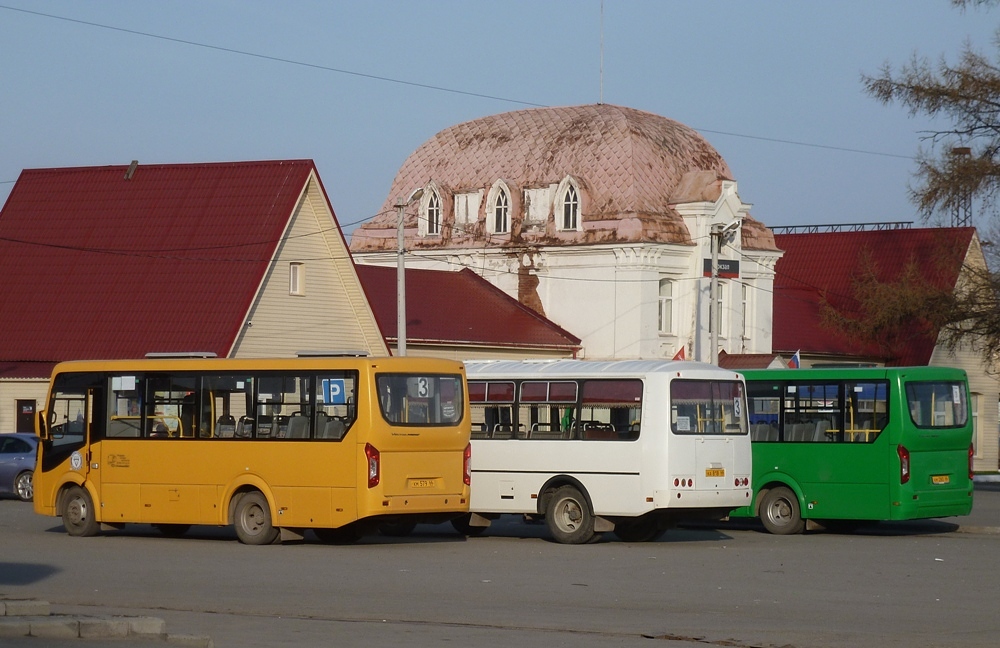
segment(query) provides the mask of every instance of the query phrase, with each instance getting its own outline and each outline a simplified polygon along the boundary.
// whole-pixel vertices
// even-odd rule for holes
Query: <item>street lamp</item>
[[[405,262],[404,257],[405,253],[404,236],[404,210],[407,205],[422,196],[423,188],[417,188],[406,200],[400,195],[397,200],[396,205],[398,211],[397,230],[397,241],[398,245],[397,258],[397,345],[396,356],[406,356],[406,309],[405,286]]]

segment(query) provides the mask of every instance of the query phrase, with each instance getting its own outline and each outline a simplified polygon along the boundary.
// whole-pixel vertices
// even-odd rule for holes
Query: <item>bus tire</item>
[[[14,483],[14,490],[20,500],[25,502],[32,501],[33,497],[33,471],[27,470],[17,476]]]
[[[805,527],[805,523],[801,516],[797,497],[788,487],[780,486],[769,490],[761,502],[759,517],[765,528],[769,533],[779,535],[791,535],[801,533]]]
[[[66,492],[62,499],[62,510],[61,514],[64,526],[69,535],[79,537],[88,537],[96,535],[99,529],[99,524],[96,519],[96,512],[91,496],[85,488],[78,486],[72,486]]]
[[[552,536],[557,542],[565,544],[583,544],[592,541],[595,535],[594,529],[595,521],[588,503],[579,490],[572,486],[562,486],[555,491],[548,500],[546,511],[546,522]]]
[[[473,526],[470,524],[471,518],[471,514],[466,514],[450,520],[454,529],[460,534],[471,537],[482,535],[488,527],[482,526]]]
[[[250,545],[265,545],[274,543],[279,535],[279,530],[272,525],[270,510],[266,498],[257,490],[243,495],[236,504],[234,519],[235,530],[240,542]]]
[[[613,533],[617,537],[624,542],[651,542],[657,540],[664,535],[666,529],[661,526],[658,520],[651,518],[637,518],[616,523]]]

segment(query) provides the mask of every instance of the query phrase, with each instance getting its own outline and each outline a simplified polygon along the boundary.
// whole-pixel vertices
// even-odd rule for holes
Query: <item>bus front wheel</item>
[[[86,537],[95,535],[99,529],[99,524],[96,520],[96,514],[92,498],[87,490],[79,486],[74,486],[68,489],[63,499],[62,517],[64,526],[69,536]]]
[[[781,486],[770,489],[762,500],[760,510],[760,519],[767,531],[773,534],[782,535],[789,535],[801,533],[804,529],[805,523],[801,516],[797,497],[789,488]]]
[[[562,486],[553,493],[548,502],[546,510],[546,522],[550,532],[556,541],[565,544],[582,544],[590,542],[594,537],[595,522],[586,500],[574,486]]]
[[[254,491],[243,495],[238,501],[235,511],[235,530],[239,540],[244,544],[253,545],[265,545],[275,543],[280,531],[272,526],[270,510],[266,499],[261,492]]]

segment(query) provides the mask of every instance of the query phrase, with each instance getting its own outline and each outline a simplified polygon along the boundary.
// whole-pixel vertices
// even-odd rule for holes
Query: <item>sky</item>
[[[0,0],[0,202],[5,201],[22,169],[155,163],[182,163],[313,158],[344,232],[377,215],[397,170],[416,148],[448,126],[490,115],[533,107],[607,103],[640,109],[677,120],[699,131],[725,158],[754,217],[769,226],[921,221],[907,195],[923,133],[942,124],[875,101],[864,92],[861,74],[877,75],[885,62],[897,69],[914,55],[955,63],[965,43],[992,56],[1000,8],[954,9],[947,0],[725,1],[717,0],[421,0],[309,1],[205,0],[191,2]]]

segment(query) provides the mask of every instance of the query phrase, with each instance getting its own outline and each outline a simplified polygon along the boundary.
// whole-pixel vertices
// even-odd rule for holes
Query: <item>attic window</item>
[[[579,196],[575,187],[569,183],[563,196],[562,205],[562,216],[560,225],[560,229],[565,230],[577,230],[579,227]]]
[[[506,182],[502,179],[498,179],[493,184],[486,197],[485,219],[485,228],[487,233],[491,235],[505,235],[511,233],[512,203],[512,193]]]
[[[508,233],[510,230],[510,213],[509,198],[506,190],[501,188],[497,193],[493,207],[493,233]]]
[[[304,264],[297,262],[293,262],[289,264],[289,294],[295,296],[305,296],[305,271]]]
[[[441,202],[439,197],[436,193],[432,193],[428,202],[426,213],[427,231],[427,235],[439,235],[441,231]]]

